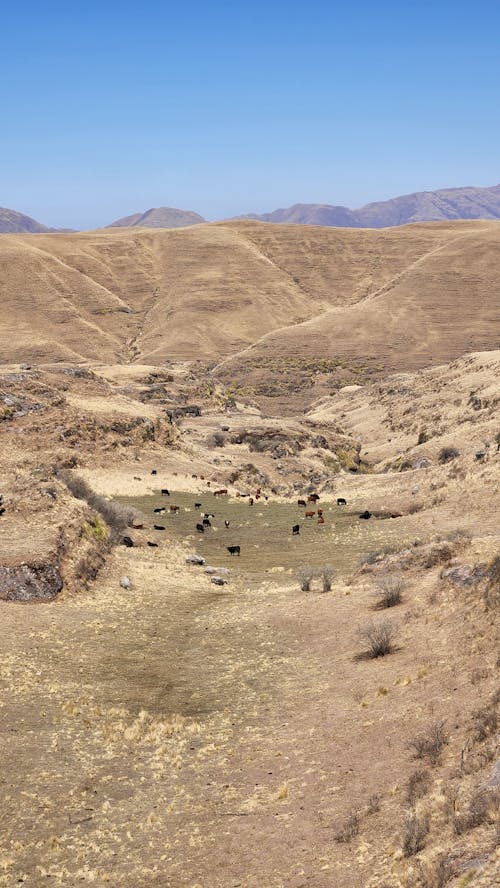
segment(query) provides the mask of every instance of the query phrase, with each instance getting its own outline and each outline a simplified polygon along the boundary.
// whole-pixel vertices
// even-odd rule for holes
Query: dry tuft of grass
[[[418,768],[409,776],[406,786],[406,799],[409,805],[413,806],[419,799],[426,795],[430,788],[431,784],[431,776],[429,772],[423,768]]]
[[[425,848],[425,840],[429,832],[430,826],[428,816],[418,814],[412,810],[405,819],[402,846],[403,856],[408,857],[413,856]]]
[[[368,644],[367,657],[374,659],[388,655],[394,652],[397,629],[394,623],[386,619],[381,620],[372,620],[359,629],[359,635],[362,640]]]
[[[310,567],[300,567],[296,573],[296,577],[299,583],[301,591],[307,592],[311,591],[311,585],[313,578],[314,580],[315,573],[314,569]]]
[[[412,740],[408,742],[409,747],[413,749],[415,757],[419,759],[426,759],[435,765],[439,760],[443,748],[448,742],[448,734],[445,729],[445,721],[438,721],[429,725],[424,732]]]
[[[353,810],[349,815],[338,831],[335,835],[335,842],[347,844],[359,834],[360,824],[360,817],[357,811]]]
[[[375,605],[376,609],[387,609],[399,605],[403,599],[403,593],[406,587],[402,579],[398,577],[388,577],[381,579],[378,583],[378,589],[376,593],[378,599]]]

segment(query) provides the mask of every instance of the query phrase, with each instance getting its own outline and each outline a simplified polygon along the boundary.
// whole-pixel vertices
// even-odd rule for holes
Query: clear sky
[[[246,212],[264,212],[299,202],[343,204],[351,207],[413,191],[470,184],[489,185],[500,183],[500,0],[303,0],[232,0],[141,0],[27,0],[3,4],[0,28],[0,205],[24,212],[49,225],[82,228],[107,224],[120,216],[162,205],[193,209],[212,220]]]

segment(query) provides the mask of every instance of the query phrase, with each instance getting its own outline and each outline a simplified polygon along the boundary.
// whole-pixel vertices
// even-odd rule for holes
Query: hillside
[[[113,222],[108,227],[135,227],[158,228],[178,228],[198,224],[205,222],[204,218],[195,212],[165,207],[150,209],[143,213],[138,213],[127,216]]]
[[[325,204],[297,204],[285,209],[280,209],[264,214],[248,214],[245,218],[274,223],[319,225],[323,226],[383,228],[425,221],[442,221],[464,219],[500,219],[500,184],[492,187],[482,188],[469,187],[442,189],[430,192],[419,192],[401,196],[385,201],[370,203],[356,210],[341,206],[333,206]]]
[[[5,235],[0,242],[2,319],[1,323],[0,360],[4,362],[95,361],[110,363],[152,363],[198,359],[210,362],[229,360],[218,369],[227,378],[253,384],[252,374],[265,375],[272,382],[271,356],[279,362],[274,369],[280,374],[279,358],[340,362],[356,372],[417,367],[452,359],[465,351],[492,348],[497,342],[500,225],[490,222],[425,224],[378,231],[264,225],[255,221],[197,226],[177,231],[112,229],[74,234]],[[329,384],[337,379],[328,372]]]

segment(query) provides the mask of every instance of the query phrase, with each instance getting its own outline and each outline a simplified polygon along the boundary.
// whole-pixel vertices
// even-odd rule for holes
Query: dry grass
[[[404,857],[410,857],[422,851],[425,846],[425,841],[429,833],[430,825],[428,816],[422,815],[412,811],[407,816],[404,826],[404,830],[402,844],[402,848]]]
[[[415,759],[427,759],[430,763],[434,765],[438,763],[443,749],[448,743],[448,733],[445,728],[445,721],[436,721],[429,725],[422,734],[411,740],[408,745],[414,752]]]
[[[377,598],[376,609],[384,609],[394,607],[400,604],[403,600],[403,595],[406,585],[400,577],[386,577],[378,581],[378,589],[376,593]]]
[[[395,624],[388,620],[384,619],[379,621],[372,620],[359,629],[359,635],[362,640],[368,644],[367,656],[372,659],[387,656],[395,651],[396,645],[397,628]]]

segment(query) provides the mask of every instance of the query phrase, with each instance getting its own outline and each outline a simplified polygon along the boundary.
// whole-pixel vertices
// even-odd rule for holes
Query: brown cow
[[[314,517],[315,513],[316,515],[315,511],[306,511],[305,513],[305,517],[307,518]]]
[[[323,513],[323,510],[322,509],[318,509],[317,512],[318,517],[322,517]]]
[[[324,524],[325,522],[324,518],[321,516],[320,516],[317,521],[317,524]]]
[[[312,502],[316,503],[320,498],[320,496],[318,494],[314,493],[310,495],[307,497],[308,502]]]
[[[303,499],[299,499],[298,502],[298,506],[301,507],[306,507],[306,501]]]
[[[175,512],[174,513],[179,511],[180,507],[176,505],[170,505],[169,509],[170,509],[171,512]]]
[[[228,494],[228,490],[226,489],[220,489],[215,491],[214,491],[213,495],[216,496],[222,495],[226,495]]]

